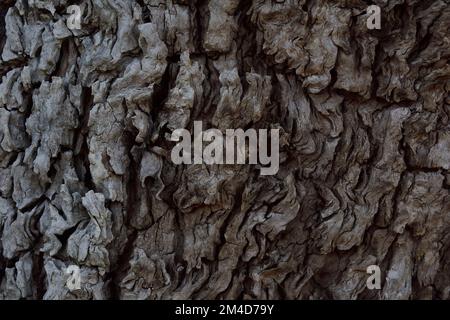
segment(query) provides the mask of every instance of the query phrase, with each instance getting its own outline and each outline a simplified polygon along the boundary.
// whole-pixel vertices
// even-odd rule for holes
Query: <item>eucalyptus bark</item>
[[[450,64],[450,0],[313,0],[190,0],[3,0],[0,4],[0,236],[0,299],[449,299],[450,290]],[[280,129],[280,170],[276,175],[262,176],[257,165],[175,165],[169,156],[174,144],[169,138],[174,129],[192,129],[194,121],[203,121],[205,128],[232,129],[237,128]],[[368,30],[366,9],[371,3],[381,6],[382,30]],[[369,265],[378,265],[382,272],[381,290],[369,290],[366,285]],[[81,8],[81,29],[67,28],[67,6],[76,4]],[[81,290],[68,289],[66,268],[75,265],[81,269]]]

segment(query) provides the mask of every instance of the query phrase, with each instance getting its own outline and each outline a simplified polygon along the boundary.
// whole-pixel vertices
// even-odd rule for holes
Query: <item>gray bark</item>
[[[3,0],[0,6],[0,125],[0,298],[7,299],[401,299],[448,299],[450,291],[450,64],[450,2],[446,0],[313,0],[196,0]],[[175,128],[191,128],[196,119],[211,128],[277,128],[281,129],[280,170],[275,176],[261,176],[256,165],[174,165],[169,156],[173,143],[166,138]],[[382,30],[368,30],[366,7],[374,3],[382,8]],[[73,3],[82,7],[81,30],[68,30],[66,8]],[[370,291],[366,286],[368,265],[379,265],[382,272],[382,289]],[[81,269],[81,290],[68,290],[66,269],[73,264]]]

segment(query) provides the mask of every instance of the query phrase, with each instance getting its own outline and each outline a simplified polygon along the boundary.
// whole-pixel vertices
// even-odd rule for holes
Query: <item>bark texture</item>
[[[9,299],[257,299],[449,299],[450,290],[450,64],[450,0],[196,0],[2,0],[0,7],[0,235],[0,298]],[[166,138],[174,129],[191,128],[195,119],[212,128],[280,128],[280,170],[275,176],[261,176],[256,165],[173,165],[169,155],[174,144]],[[382,271],[382,290],[366,289],[366,267],[378,264]],[[382,7],[382,30],[368,30],[366,9],[371,3]],[[68,30],[66,8],[73,3],[82,7],[81,30]],[[81,268],[81,290],[68,290],[66,268],[72,264]]]

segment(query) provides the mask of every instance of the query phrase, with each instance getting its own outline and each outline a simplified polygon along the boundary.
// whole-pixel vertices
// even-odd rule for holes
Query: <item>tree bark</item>
[[[446,0],[315,0],[190,0],[34,0],[1,1],[0,8],[0,74],[0,299],[449,299],[450,290],[450,64],[450,2]],[[231,129],[237,128],[280,129],[280,169],[276,175],[262,176],[257,165],[175,165],[169,157],[174,144],[169,138],[172,131],[182,128],[192,131],[194,121],[203,121],[204,128]],[[368,30],[368,4],[381,6],[382,30]],[[68,5],[79,5],[81,12],[81,30],[67,28]],[[370,290],[366,285],[369,265],[380,266],[381,290]],[[67,287],[69,265],[80,268],[81,289],[73,290]]]

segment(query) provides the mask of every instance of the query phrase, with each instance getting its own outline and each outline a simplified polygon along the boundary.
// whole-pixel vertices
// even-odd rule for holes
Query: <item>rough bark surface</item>
[[[450,37],[450,0],[251,0],[2,0],[0,7],[0,235],[0,299],[207,299],[449,299],[450,290]],[[256,165],[173,165],[169,155],[174,144],[166,138],[175,128],[191,128],[195,119],[212,128],[281,128],[280,169],[275,176],[261,176]],[[73,3],[82,6],[82,30],[68,30],[66,8]],[[382,8],[382,30],[368,30],[366,7],[374,3]],[[382,271],[382,290],[368,290],[366,267],[378,264]],[[72,264],[81,268],[81,290],[68,290],[66,268]]]

